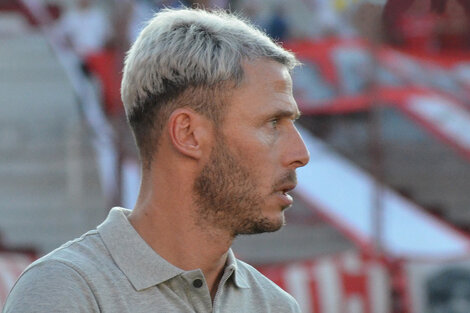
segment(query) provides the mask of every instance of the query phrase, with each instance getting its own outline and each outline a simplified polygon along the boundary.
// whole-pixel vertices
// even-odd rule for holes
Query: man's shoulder
[[[78,277],[87,281],[89,277],[95,276],[102,271],[112,263],[112,259],[103,242],[97,230],[91,230],[80,237],[66,243],[44,256],[40,258],[27,267],[20,277],[20,281],[25,276],[32,278],[48,273],[49,277],[48,281],[53,284],[57,282],[53,280],[60,280],[63,273],[73,273]]]
[[[42,267],[48,264],[48,266],[52,266],[60,264],[67,266],[76,270],[79,272],[83,270],[91,269],[104,262],[109,261],[110,256],[97,230],[91,230],[80,237],[68,242],[32,263],[27,269],[26,271],[30,270],[36,267]]]
[[[34,306],[36,312],[45,312],[52,308],[59,308],[61,312],[68,312],[77,309],[91,312],[98,311],[92,286],[88,279],[98,273],[104,258],[104,247],[95,231],[90,231],[82,236],[65,244],[34,262],[23,272],[10,293],[5,306],[5,312],[28,311]]]
[[[256,294],[261,299],[269,299],[270,303],[279,307],[283,307],[284,312],[300,312],[297,301],[288,293],[260,272],[254,267],[247,263],[237,259],[238,273],[242,275],[244,279],[251,289],[251,293]]]

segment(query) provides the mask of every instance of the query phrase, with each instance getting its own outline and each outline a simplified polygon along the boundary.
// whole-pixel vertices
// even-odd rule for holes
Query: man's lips
[[[292,205],[293,201],[292,195],[287,194],[296,187],[297,183],[297,181],[295,171],[291,171],[287,173],[274,185],[273,191],[274,189],[274,194],[277,195],[281,202],[283,207],[288,207]]]
[[[278,189],[283,193],[287,193],[294,189],[296,186],[297,185],[293,183],[292,184],[288,184],[281,186],[282,187]]]
[[[285,207],[291,206],[293,204],[293,200],[292,196],[287,193],[284,193],[280,191],[275,193],[278,197],[280,200],[282,206]]]
[[[288,206],[292,205],[293,201],[293,199],[291,195],[287,193],[294,189],[296,185],[294,184],[287,184],[289,185],[280,186],[282,187],[277,190],[276,190],[275,194],[278,195],[283,205],[284,206]]]

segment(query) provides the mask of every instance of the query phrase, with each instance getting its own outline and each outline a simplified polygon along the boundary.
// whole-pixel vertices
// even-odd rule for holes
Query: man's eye
[[[270,125],[274,128],[277,128],[279,121],[278,119],[274,119],[270,121]]]

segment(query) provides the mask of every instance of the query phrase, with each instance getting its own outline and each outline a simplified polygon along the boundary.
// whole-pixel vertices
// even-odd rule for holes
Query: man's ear
[[[207,118],[189,108],[177,108],[170,116],[168,122],[168,129],[171,142],[176,150],[185,155],[192,158],[197,159],[201,158],[209,140],[210,132],[210,123]]]

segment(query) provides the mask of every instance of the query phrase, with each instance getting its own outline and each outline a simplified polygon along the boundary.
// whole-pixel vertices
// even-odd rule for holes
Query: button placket
[[[228,279],[234,274],[235,268],[232,266],[226,268],[219,284],[213,303],[213,312],[219,312],[220,302],[220,298]]]
[[[210,295],[203,276],[202,271],[198,270],[193,270],[195,271],[190,271],[183,274],[182,277],[186,282],[187,294],[191,302],[195,312],[212,312],[212,303]]]

